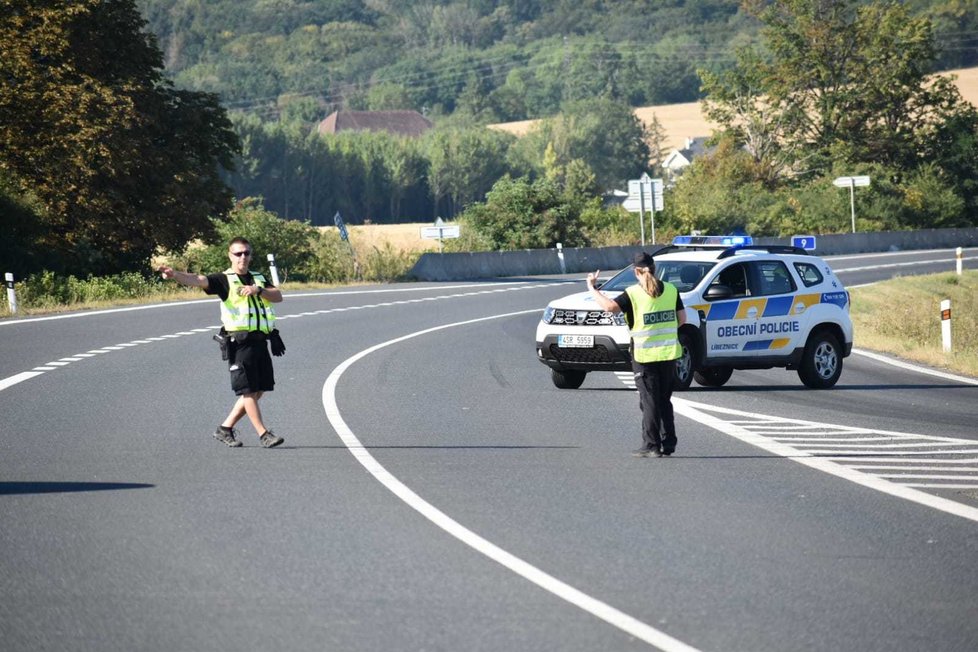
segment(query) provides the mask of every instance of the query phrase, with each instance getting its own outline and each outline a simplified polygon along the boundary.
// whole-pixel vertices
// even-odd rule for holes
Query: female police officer
[[[682,349],[678,339],[678,329],[685,321],[684,306],[675,285],[654,278],[655,265],[651,255],[643,252],[634,255],[633,264],[637,283],[612,300],[597,290],[594,285],[599,272],[589,273],[586,282],[598,305],[605,311],[624,314],[631,330],[633,367],[642,413],[643,446],[632,454],[638,457],[660,457],[674,452],[677,442],[671,397],[676,360],[681,357]]]

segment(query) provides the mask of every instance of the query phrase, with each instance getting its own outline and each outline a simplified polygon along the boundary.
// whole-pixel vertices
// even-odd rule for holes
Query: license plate
[[[558,335],[558,347],[563,348],[589,348],[594,346],[594,335]]]

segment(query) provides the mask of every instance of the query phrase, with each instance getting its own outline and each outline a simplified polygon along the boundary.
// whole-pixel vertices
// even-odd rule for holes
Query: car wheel
[[[585,379],[587,372],[578,370],[561,370],[551,369],[552,382],[557,388],[566,389],[577,389],[582,385]]]
[[[840,347],[838,341],[830,332],[821,331],[810,336],[805,348],[801,364],[798,369],[798,374],[803,383],[809,388],[818,389],[826,389],[835,385],[841,375],[843,363]]]
[[[673,390],[677,391],[681,391],[689,388],[693,379],[693,370],[694,346],[692,338],[686,333],[680,332],[678,338],[682,351],[681,357],[676,361],[676,371]]]
[[[733,367],[724,366],[719,367],[708,367],[694,372],[694,378],[698,384],[708,387],[721,387],[731,378],[733,371]]]

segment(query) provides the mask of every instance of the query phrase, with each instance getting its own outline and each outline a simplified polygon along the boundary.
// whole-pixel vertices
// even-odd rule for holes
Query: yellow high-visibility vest
[[[225,330],[229,332],[252,331],[258,331],[268,334],[274,329],[275,314],[271,303],[260,296],[243,296],[238,293],[238,289],[243,286],[237,274],[229,269],[224,272],[227,277],[229,285],[229,291],[227,299],[221,302],[221,319]],[[258,273],[252,273],[254,284],[260,287],[266,287],[265,277]]]
[[[653,298],[638,284],[629,287],[626,291],[631,301],[633,317],[630,334],[633,342],[633,356],[636,362],[647,363],[673,360],[682,357],[682,348],[678,339],[678,330],[679,326],[676,310],[678,292],[675,286],[663,281],[663,290],[659,297]]]

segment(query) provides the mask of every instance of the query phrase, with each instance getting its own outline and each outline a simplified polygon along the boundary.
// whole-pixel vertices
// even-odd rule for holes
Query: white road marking
[[[941,371],[931,369],[898,360],[876,353],[857,349],[853,349],[852,353],[856,354],[893,366],[957,382],[973,385],[978,385],[978,380]]]
[[[336,308],[279,317],[278,320],[316,315],[330,314],[335,312],[402,305],[423,300],[428,301],[473,296],[491,293],[519,291],[566,284],[570,282],[526,284],[505,282],[451,286],[444,288],[406,288],[375,290],[360,292],[320,293],[314,296],[324,296],[332,294],[363,294],[387,292],[424,291],[477,287],[478,291],[404,300],[346,308]],[[200,328],[127,342],[112,346],[106,346],[88,352],[88,354],[107,353],[159,341],[163,341],[218,329],[219,325]],[[36,367],[26,377],[19,374],[5,379],[0,379],[0,390],[41,374],[83,359],[90,356],[85,353],[76,356],[46,363],[45,365]],[[146,309],[156,307],[165,307],[195,303],[191,301],[142,306],[47,317],[5,321],[0,321],[0,325],[57,319]],[[491,289],[484,289],[488,286],[505,286]],[[4,383],[16,378],[16,382]]]
[[[357,361],[378,350],[410,339],[446,329],[497,319],[539,312],[535,309],[491,316],[443,325],[419,331],[375,345],[352,356],[335,368],[323,385],[322,400],[328,420],[344,444],[355,458],[376,479],[396,496],[444,531],[470,547],[554,595],[641,640],[665,652],[695,652],[694,648],[597,599],[590,596],[506,551],[462,525],[422,498],[393,475],[370,454],[343,419],[336,402],[336,390],[341,375]]]
[[[978,509],[958,502],[918,490],[918,488],[947,489],[978,489],[978,475],[969,483],[902,483],[900,474],[876,474],[861,465],[871,460],[861,456],[863,450],[851,451],[852,445],[844,442],[814,450],[794,446],[751,429],[752,421],[768,428],[773,420],[780,420],[787,424],[805,424],[822,427],[835,434],[843,433],[862,434],[868,429],[854,429],[844,426],[784,418],[703,404],[674,397],[673,401],[676,412],[714,429],[762,449],[815,469],[885,493],[973,521],[978,522]],[[872,432],[897,438],[923,440],[917,443],[943,447],[937,450],[919,451],[896,450],[892,455],[901,457],[915,453],[929,455],[928,464],[935,461],[950,462],[961,456],[976,454],[975,442],[970,440],[876,430]],[[973,469],[962,466],[975,460],[960,460],[962,467],[958,471],[978,471],[978,464]],[[920,470],[909,462],[903,469],[911,473]],[[718,418],[715,414],[742,418],[735,421]],[[873,458],[891,462],[904,461],[895,458]],[[925,479],[938,480],[939,476],[929,475]],[[875,450],[889,450],[884,445]],[[946,460],[936,456],[948,456]]]
[[[4,379],[0,379],[0,391],[24,381],[42,374],[44,372],[28,371],[26,372],[22,372]]]

